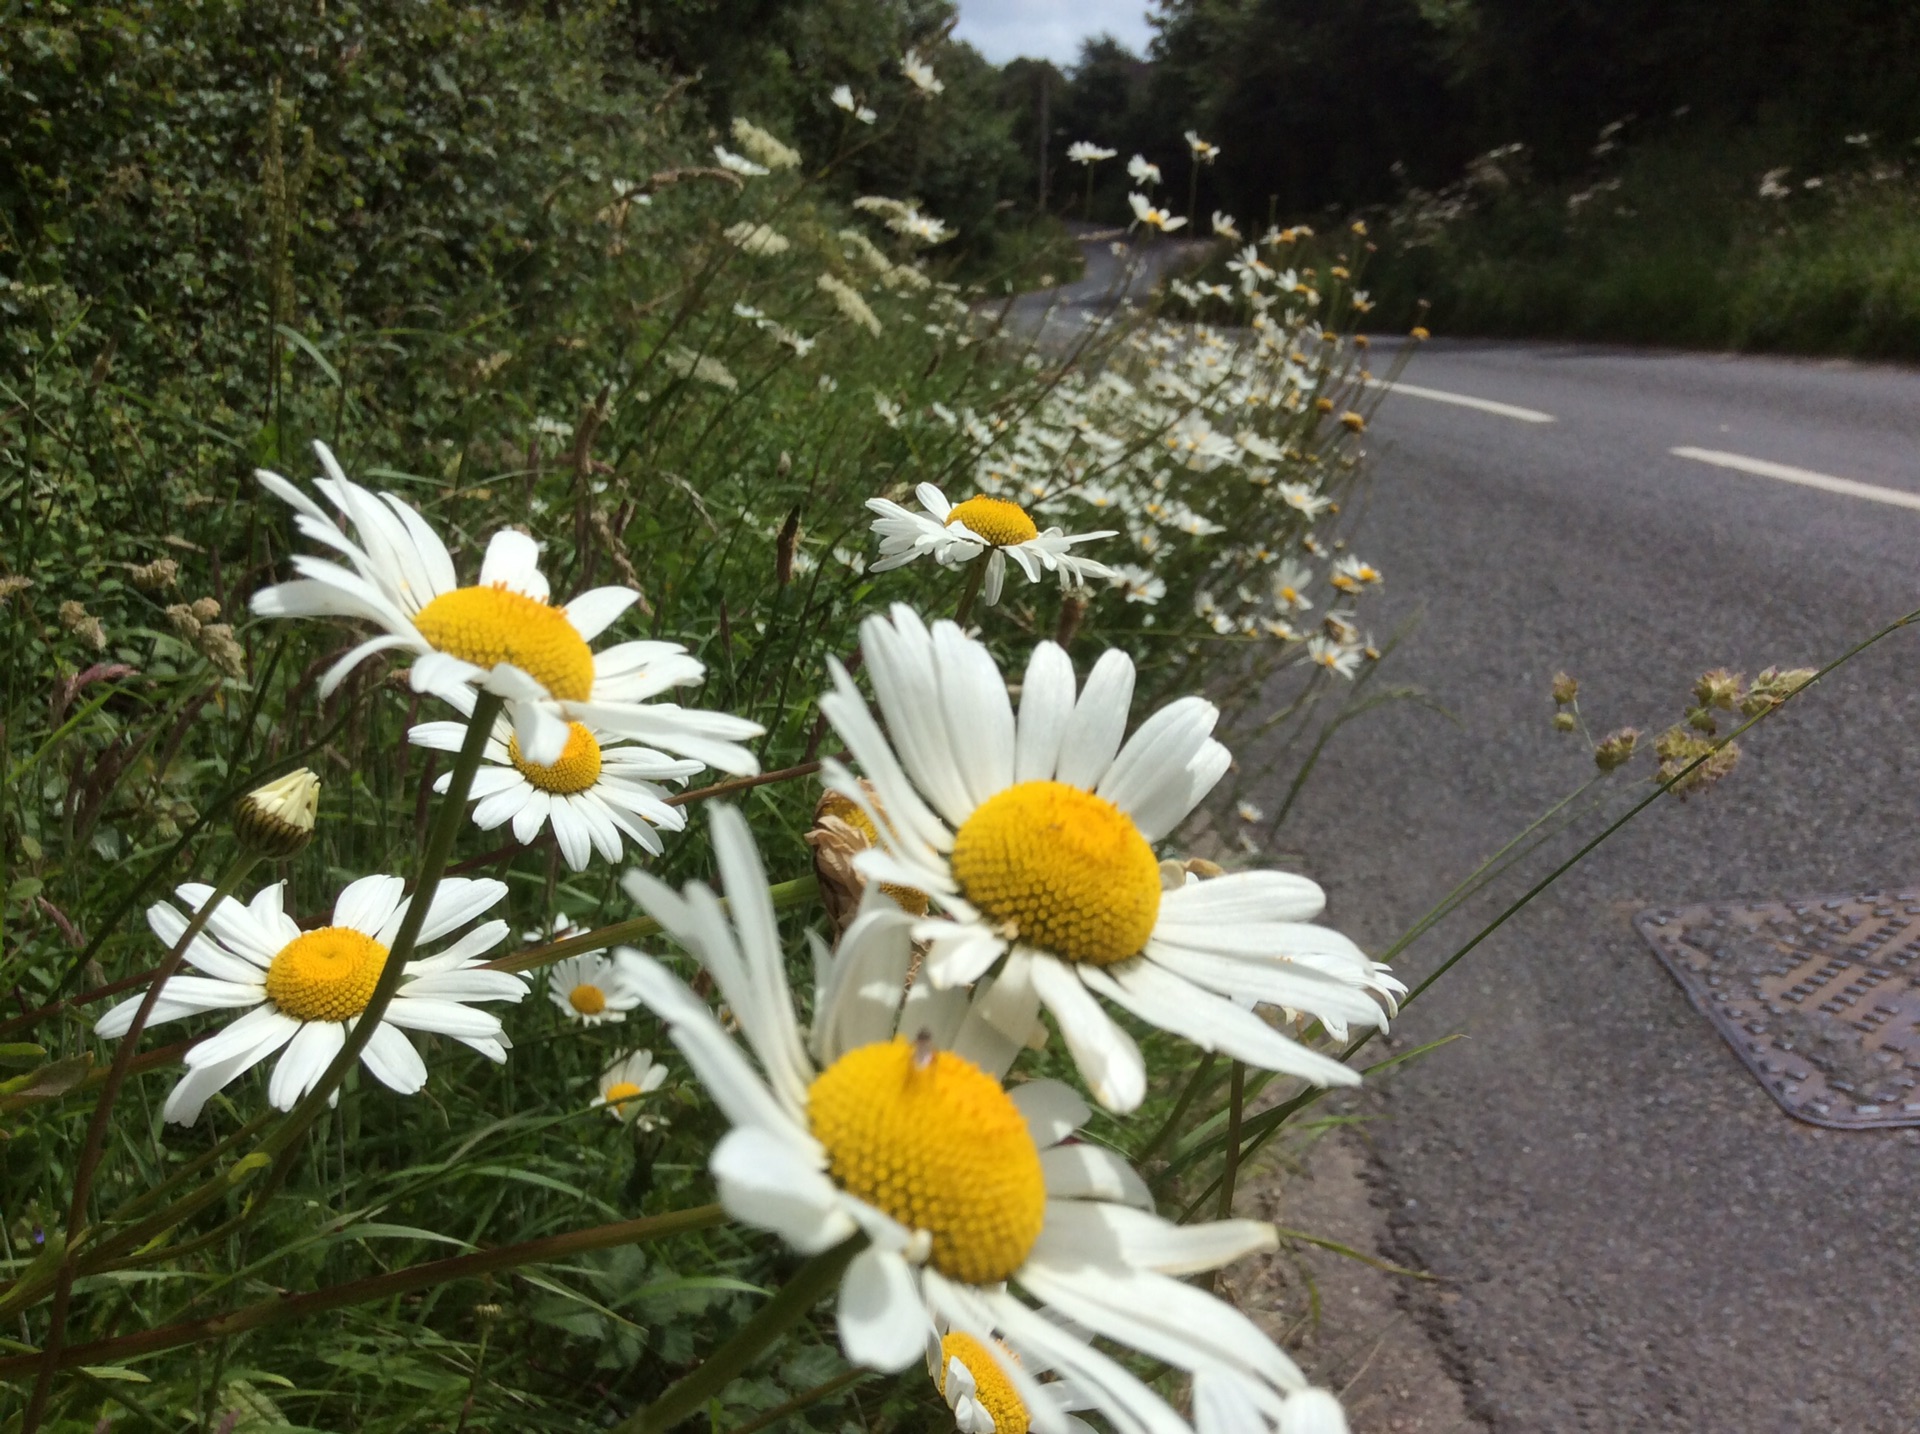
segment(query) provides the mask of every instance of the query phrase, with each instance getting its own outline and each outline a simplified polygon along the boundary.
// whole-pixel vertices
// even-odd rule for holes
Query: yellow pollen
[[[808,1126],[827,1151],[832,1177],[844,1189],[908,1227],[931,1235],[930,1264],[941,1273],[964,1283],[989,1286],[1006,1280],[1023,1265],[1043,1226],[1046,1194],[1039,1154],[1022,1115],[998,1082],[962,1057],[898,1039],[854,1049],[839,1058],[814,1081],[808,1093]]]
[[[568,1001],[575,1011],[584,1016],[595,1016],[603,1013],[607,1006],[605,994],[599,987],[591,984],[583,983],[572,988],[568,995]]]
[[[1139,954],[1155,927],[1161,895],[1158,867],[1150,846],[1129,817],[1105,799],[1083,789],[1054,781],[1031,781],[1006,788],[981,805],[958,830],[950,859],[952,870],[967,900],[1024,942],[1068,960],[1106,966]]]
[[[974,1380],[976,1401],[992,1416],[995,1434],[1028,1434],[1030,1415],[999,1361],[1003,1359],[1019,1362],[1012,1352],[996,1340],[992,1350],[965,1332],[955,1331],[942,1338],[940,1367],[937,1378],[940,1392],[945,1397],[949,1361],[957,1357]]]
[[[1036,525],[1023,508],[1011,501],[985,495],[978,495],[953,507],[946,521],[948,526],[958,523],[993,547],[1006,547],[1034,539],[1039,534]]]
[[[508,744],[508,756],[513,766],[537,789],[555,795],[573,795],[593,788],[601,776],[602,756],[600,745],[587,727],[579,722],[569,723],[569,737],[560,758],[554,763],[545,765],[528,762],[523,758],[517,736],[510,736]]]
[[[486,669],[507,662],[531,674],[554,698],[563,701],[587,701],[592,694],[593,660],[589,647],[560,608],[499,586],[459,588],[431,600],[414,619],[415,627],[433,648]]]
[[[271,962],[264,981],[268,998],[283,1013],[299,1021],[341,1022],[361,1014],[371,997],[386,962],[388,947],[349,927],[327,927],[303,934],[284,946]]]
[[[605,1102],[612,1104],[634,1098],[643,1094],[641,1087],[634,1082],[617,1082],[608,1087],[604,1094]]]

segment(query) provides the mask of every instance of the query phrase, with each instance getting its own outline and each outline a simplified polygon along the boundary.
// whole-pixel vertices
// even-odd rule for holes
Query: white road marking
[[[1672,455],[1790,483],[1905,508],[1920,510],[1920,493],[1884,487],[1732,453],[1684,446],[1670,449]]]
[[[1369,379],[1367,386],[1387,389],[1391,392],[1474,409],[1525,422],[1543,424],[1557,421],[1554,415],[1501,402],[1398,382],[1389,383],[1378,379]]]

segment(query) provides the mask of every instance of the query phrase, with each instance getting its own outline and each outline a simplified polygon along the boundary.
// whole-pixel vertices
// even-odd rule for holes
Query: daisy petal
[[[901,1255],[870,1247],[855,1255],[842,1281],[837,1310],[837,1322],[842,1348],[850,1363],[883,1371],[898,1371],[914,1363],[924,1350],[928,1323],[911,1268]]]

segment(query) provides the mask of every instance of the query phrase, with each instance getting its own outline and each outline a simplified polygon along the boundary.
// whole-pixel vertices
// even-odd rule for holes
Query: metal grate
[[[1717,1029],[1778,1104],[1794,1117],[1821,1126],[1849,1129],[1920,1126],[1920,891],[1906,890],[1771,902],[1714,903],[1643,911],[1633,922],[1694,1005]]]

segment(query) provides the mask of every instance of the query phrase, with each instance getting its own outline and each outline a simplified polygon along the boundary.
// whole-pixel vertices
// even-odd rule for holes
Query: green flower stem
[[[636,1413],[617,1427],[613,1434],[661,1434],[693,1415],[781,1337],[836,1286],[849,1263],[867,1244],[865,1235],[857,1235],[813,1258],[722,1346],[713,1352],[700,1366],[668,1388],[654,1403]]]
[[[1244,1109],[1245,1083],[1245,1064],[1237,1059],[1231,1062],[1228,1124],[1226,1146],[1222,1172],[1216,1218],[1223,1220],[1231,1218],[1236,1181],[1241,1154],[1241,1131]]]
[[[585,1229],[427,1263],[352,1282],[255,1303],[225,1314],[161,1327],[66,1349],[0,1358],[0,1379],[57,1368],[115,1364],[139,1355],[225,1338],[265,1326],[355,1305],[389,1299],[454,1281],[534,1264],[548,1263],[587,1252],[631,1245],[708,1228],[724,1223],[726,1215],[719,1205],[708,1205]]]
[[[963,586],[953,619],[956,624],[963,628],[967,625],[976,599],[983,582],[986,564],[991,558],[991,553],[983,553],[980,558],[968,564]]]
[[[638,917],[602,927],[590,932],[500,958],[487,964],[489,968],[508,971],[522,971],[546,965],[573,955],[660,934],[660,924],[651,917]],[[817,880],[809,876],[774,884],[769,889],[775,910],[805,905],[817,897]]]
[[[75,1275],[75,1254],[85,1234],[93,1178],[102,1155],[112,1110],[130,1069],[140,1039],[167,981],[180,970],[189,947],[205,928],[218,906],[233,894],[260,857],[243,851],[229,866],[210,895],[193,917],[152,979],[129,1028],[116,1047],[115,1055],[91,1116],[76,1167],[64,1243],[64,1254],[58,1269],[44,1350],[52,1357],[39,1372],[23,1416],[21,1434],[34,1434],[43,1418],[62,1347]]]
[[[1176,1132],[1189,1109],[1201,1090],[1217,1059],[1215,1053],[1207,1052],[1197,1064],[1168,1116],[1159,1129],[1133,1160],[1136,1166],[1145,1166],[1161,1151]]]

